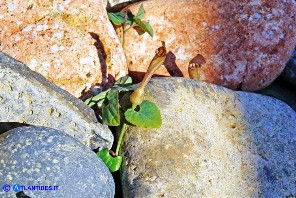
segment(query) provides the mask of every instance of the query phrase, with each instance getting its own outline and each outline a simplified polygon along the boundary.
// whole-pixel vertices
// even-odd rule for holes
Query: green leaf
[[[105,164],[109,169],[111,172],[115,172],[115,171],[119,170],[120,167],[122,163],[122,158],[121,156],[113,157],[109,154],[109,150],[106,148],[102,150],[97,153],[97,156],[100,157]]]
[[[142,19],[144,15],[144,11],[143,4],[141,4],[141,5],[136,16],[137,17],[140,19]]]
[[[97,105],[100,107],[101,107],[106,97],[106,96],[110,90],[110,89],[107,90],[102,92],[97,95],[90,98],[85,101],[85,104],[90,106]]]
[[[112,88],[112,90],[125,91],[129,91],[134,90],[137,86],[138,88],[138,84],[132,84],[132,78],[129,76],[124,76],[126,77],[121,77],[121,78],[117,80]]]
[[[161,126],[162,122],[161,115],[159,110],[155,104],[149,101],[143,101],[139,106],[139,111],[137,111],[133,109],[132,108],[127,110],[124,114],[127,121],[137,126],[147,128],[158,128]]]
[[[110,12],[109,11],[108,16],[109,20],[111,20],[113,24],[117,25],[121,25],[120,24],[124,23],[125,19],[125,13],[121,12],[114,13]]]
[[[118,91],[116,90],[110,90],[108,94],[106,99],[107,99],[108,104],[103,103],[102,108],[102,118],[103,122],[110,126],[119,126],[120,122],[119,102],[118,97]]]
[[[122,86],[124,86],[122,87],[127,86],[132,84],[132,78],[129,76],[125,76],[120,78],[113,84],[115,85]]]
[[[147,22],[143,21],[143,23],[145,26],[146,27],[145,30],[152,38],[154,33],[152,28],[151,25]]]
[[[142,20],[137,17],[134,17],[134,19],[137,25],[150,35],[152,38],[153,36],[153,30],[149,23],[144,21],[140,21]]]
[[[115,84],[112,88],[112,90],[125,91],[131,91],[135,89],[140,85],[138,84],[134,84],[124,87],[116,85]]]

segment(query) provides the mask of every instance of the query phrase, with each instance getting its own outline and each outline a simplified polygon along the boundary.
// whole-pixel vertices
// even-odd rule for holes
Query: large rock
[[[131,75],[138,80],[142,78],[156,49],[159,45],[160,41],[165,41],[169,53],[165,62],[165,66],[157,71],[155,74],[169,76],[181,76],[188,77],[188,66],[190,61],[198,54],[202,55],[207,62],[199,68],[200,80],[224,86],[233,89],[239,88],[251,91],[263,88],[270,84],[282,71],[291,54],[296,43],[296,27],[295,23],[296,3],[294,0],[271,0],[251,1],[247,0],[235,1],[214,0],[212,1],[204,0],[198,1],[176,0],[164,0],[162,1],[153,0],[136,3],[124,9],[129,9],[136,14],[139,7],[143,2],[145,13],[143,20],[150,22],[155,34],[153,38],[146,34],[139,36],[136,31],[132,29],[127,32],[125,36],[125,52],[129,69]],[[121,36],[119,28],[117,34]]]
[[[102,125],[97,122],[94,112],[81,101],[47,80],[41,75],[31,70],[22,63],[0,52],[0,122],[14,122],[35,125],[46,126],[61,130],[77,138],[86,145],[92,148],[103,147],[111,147],[113,142],[113,135],[106,125]]]
[[[78,140],[60,131],[54,129],[43,127],[22,127],[11,130],[4,134],[0,135],[0,174],[1,178],[0,185],[2,187],[6,184],[10,185],[10,191],[5,192],[1,188],[0,195],[2,197],[15,197],[13,185],[25,186],[18,188],[30,197],[92,197],[113,198],[115,191],[114,181],[111,174],[106,166],[96,154],[90,149],[81,144]],[[58,186],[58,190],[24,190],[30,186],[45,186],[48,188]]]
[[[295,196],[296,192],[295,185],[295,166],[296,160],[295,156],[296,144],[295,140],[296,114],[289,106],[279,100],[253,93],[235,92],[222,87],[182,78],[153,79],[146,88],[145,99],[155,102],[160,109],[163,121],[161,129],[146,129],[135,127],[129,127],[124,139],[123,152],[125,161],[122,170],[122,181],[125,197],[278,197]]]
[[[1,3],[0,16],[0,38],[1,42],[0,51],[4,52],[13,57],[23,62],[32,69],[42,74],[48,79],[71,93],[77,97],[81,95],[82,90],[87,89],[96,84],[103,84],[118,78],[126,74],[126,60],[119,40],[111,24],[108,19],[104,5],[101,0],[75,0],[77,1],[63,0],[27,1],[16,0],[14,1],[5,1]]]

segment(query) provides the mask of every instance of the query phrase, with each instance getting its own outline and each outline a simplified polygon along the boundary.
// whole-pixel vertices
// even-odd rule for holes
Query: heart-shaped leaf
[[[149,101],[143,101],[139,106],[139,111],[137,111],[133,109],[132,108],[127,110],[124,114],[127,121],[137,126],[147,128],[158,128],[161,126],[162,122],[161,115],[159,110],[155,104]]]
[[[152,37],[153,37],[153,30],[151,26],[148,22],[142,21],[141,20],[141,19],[136,16],[134,18],[135,23],[146,32]]]
[[[103,102],[102,109],[102,118],[103,122],[110,126],[119,126],[120,122],[119,102],[118,97],[118,91],[116,90],[110,90],[108,94],[106,99],[108,104],[104,104]]]
[[[109,154],[109,150],[106,148],[102,150],[97,153],[97,156],[100,157],[105,164],[109,169],[111,172],[115,172],[115,171],[119,170],[120,167],[122,162],[122,158],[121,156],[113,157]]]
[[[125,13],[121,12],[113,13],[109,12],[108,15],[109,20],[111,20],[113,24],[118,25],[122,24],[123,22],[124,24],[125,18]]]
[[[90,98],[85,101],[85,104],[90,106],[97,105],[100,107],[101,107],[106,97],[106,96],[110,90],[110,89],[107,90],[102,92],[97,95]]]

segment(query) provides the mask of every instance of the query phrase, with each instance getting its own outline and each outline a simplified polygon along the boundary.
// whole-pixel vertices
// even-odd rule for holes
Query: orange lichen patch
[[[135,31],[131,30],[126,33],[125,38],[125,52],[130,71],[134,78],[139,80],[143,77],[142,72],[146,71],[149,64],[149,57],[153,57],[153,53],[158,44],[162,40],[166,42],[168,54],[165,66],[159,69],[156,74],[168,76],[182,76],[189,77],[188,69],[188,65],[191,59],[197,54],[201,54],[205,59],[206,63],[200,69],[199,80],[221,85],[232,89],[236,89],[240,87],[244,90],[252,91],[264,88],[269,84],[280,74],[289,58],[296,43],[296,27],[295,23],[296,3],[292,0],[283,1],[279,0],[271,1],[266,0],[256,1],[225,1],[221,0],[207,1],[204,0],[196,2],[180,0],[167,0],[161,1],[151,0],[128,6],[125,10],[129,9],[135,14],[141,3],[143,3],[145,14],[143,20],[148,21],[154,30],[154,37],[152,38],[147,34],[139,36]],[[117,27],[117,32],[120,37],[122,35],[120,27]]]
[[[114,31],[113,27],[109,21],[103,4],[92,0],[67,1],[57,0],[51,1],[50,0],[29,2],[23,1],[15,1],[12,3],[8,1],[4,1],[1,6],[0,13],[0,37],[1,43],[0,50],[9,55],[23,62],[33,70],[37,71],[56,84],[70,92],[77,97],[81,96],[81,92],[95,84],[99,83],[104,84],[111,80],[117,79],[126,74],[127,70],[125,57],[119,40]]]

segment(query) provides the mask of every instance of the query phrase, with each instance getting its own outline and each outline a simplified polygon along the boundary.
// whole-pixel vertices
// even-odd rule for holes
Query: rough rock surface
[[[257,94],[244,92],[235,92],[222,87],[182,78],[153,79],[146,88],[145,99],[155,102],[160,109],[163,120],[163,124],[160,129],[146,129],[135,127],[129,127],[124,139],[123,152],[125,161],[122,171],[122,181],[125,197],[252,197],[283,197],[296,195],[295,182],[295,156],[296,144],[295,140],[296,114],[289,106],[279,100]]]
[[[229,1],[219,0],[209,1],[205,0],[197,1],[192,0],[188,1],[180,0],[164,0],[162,1],[153,0],[136,3],[124,9],[129,9],[136,14],[139,7],[143,2],[145,13],[143,20],[150,23],[155,33],[153,39],[146,33],[140,37],[135,30],[130,30],[126,33],[125,40],[125,52],[130,73],[134,78],[141,79],[143,76],[154,54],[161,41],[165,41],[169,53],[164,67],[158,70],[155,74],[170,76],[181,76],[188,77],[188,64],[197,54],[201,54],[205,58],[206,62],[199,70],[200,74],[200,80],[224,86],[233,89],[240,88],[251,91],[263,88],[270,84],[282,71],[291,54],[296,43],[296,2],[293,0],[259,0],[261,1],[253,0]],[[120,27],[117,31],[118,35],[121,36]]]
[[[58,186],[58,190],[48,190],[38,191],[22,190],[25,194],[31,197],[93,197],[114,198],[115,188],[113,178],[107,167],[96,155],[92,150],[84,146],[76,139],[63,132],[53,129],[45,127],[22,127],[11,130],[4,134],[0,135],[0,171],[1,179],[0,184],[1,188],[6,184],[10,185],[11,188],[9,192],[5,192],[1,189],[0,194],[1,197],[15,197],[16,192],[13,191],[13,185],[17,184],[21,186],[46,186]]]
[[[290,59],[281,75],[282,78],[287,82],[292,85],[296,87],[296,46],[294,50],[294,51]]]
[[[113,135],[106,125],[102,125],[98,123],[94,114],[93,110],[86,106],[83,102],[47,80],[41,75],[31,70],[22,63],[0,52],[0,122],[13,122],[52,127],[53,128],[64,131],[69,134],[77,138],[86,145],[92,148],[103,147],[111,147],[113,142]]]
[[[89,88],[97,83],[105,83],[109,80],[112,81],[126,74],[126,60],[119,40],[111,24],[108,19],[104,5],[101,0],[78,0],[74,1],[68,0],[23,1],[19,0],[10,1],[3,0],[0,6],[0,38],[1,42],[0,51],[4,52],[29,66],[33,70],[37,71],[56,84],[78,97],[85,88]]]

